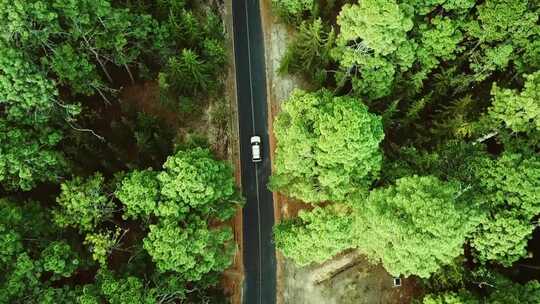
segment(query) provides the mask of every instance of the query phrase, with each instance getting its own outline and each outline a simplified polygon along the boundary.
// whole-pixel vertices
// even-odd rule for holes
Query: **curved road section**
[[[243,210],[244,263],[245,275],[243,294],[243,304],[272,304],[276,302],[276,265],[275,250],[272,240],[272,229],[274,222],[273,197],[267,186],[269,176],[271,172],[271,162],[269,156],[269,144],[266,95],[266,86],[264,54],[264,42],[261,24],[259,0],[232,0],[237,92],[241,163],[241,178],[243,193],[248,202]],[[263,161],[258,163],[252,163],[250,139],[254,134],[261,137],[261,150]]]

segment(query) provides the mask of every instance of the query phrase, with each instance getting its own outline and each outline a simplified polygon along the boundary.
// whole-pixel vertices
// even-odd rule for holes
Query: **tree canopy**
[[[353,192],[364,191],[379,174],[382,158],[379,145],[384,136],[380,117],[368,112],[368,108],[356,99],[345,97],[333,97],[331,93],[325,90],[314,93],[308,93],[301,91],[295,91],[283,106],[283,110],[276,119],[274,130],[277,141],[275,168],[271,182],[271,187],[301,200],[312,203],[327,201],[342,201]]]

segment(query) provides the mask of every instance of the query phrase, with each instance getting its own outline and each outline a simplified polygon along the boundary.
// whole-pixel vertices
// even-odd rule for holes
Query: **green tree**
[[[101,267],[107,268],[107,260],[112,251],[118,247],[121,240],[125,234],[125,230],[123,234],[121,229],[118,228],[114,231],[110,231],[94,233],[88,233],[85,237],[84,244],[88,246],[91,253],[94,261],[98,262]]]
[[[194,210],[203,214],[215,216],[223,220],[230,218],[235,213],[235,207],[240,201],[236,190],[231,168],[223,162],[215,160],[208,149],[195,148],[184,151],[179,151],[173,156],[168,157],[163,166],[164,170],[158,174],[157,178],[161,186],[162,203],[158,206],[158,215],[174,214],[181,215]]]
[[[310,22],[302,22],[298,29],[298,33],[293,42],[287,46],[287,50],[280,63],[280,73],[302,73],[302,75],[314,81],[318,84],[322,84],[326,79],[327,73],[325,68],[331,61],[330,52],[335,40],[335,35],[333,29],[328,30],[324,27],[320,18]]]
[[[413,22],[411,18],[410,13],[405,7],[401,7],[395,0],[365,0],[353,5],[347,4],[343,6],[340,13],[337,18],[337,23],[341,29],[338,35],[337,40],[338,45],[343,46],[352,41],[356,41],[360,40],[362,45],[375,52],[375,54],[386,55],[396,51],[399,46],[407,40],[407,34],[413,27]]]
[[[163,220],[157,225],[150,225],[150,232],[144,240],[144,247],[152,258],[161,272],[173,271],[178,272],[186,281],[198,281],[205,275],[212,272],[218,272],[222,271],[230,265],[232,261],[232,256],[234,249],[229,242],[233,237],[231,229],[209,229],[204,221],[195,217],[193,217],[182,226],[173,221],[167,220]]]
[[[525,76],[526,81],[523,90],[520,92],[510,89],[499,88],[495,83],[491,92],[493,101],[488,113],[489,118],[493,120],[498,125],[502,125],[510,129],[515,132],[540,132],[540,71]]]
[[[41,252],[40,260],[43,268],[43,270],[51,272],[55,275],[53,277],[61,278],[59,277],[70,277],[80,265],[80,261],[77,255],[73,250],[70,245],[63,241],[56,241],[53,242]]]
[[[157,173],[151,170],[144,170],[142,171],[136,170],[131,172],[122,180],[121,184],[115,193],[116,197],[120,200],[125,207],[123,217],[126,218],[147,218],[155,211],[159,198],[159,184],[156,177]]]
[[[61,192],[56,200],[59,205],[54,211],[54,221],[60,228],[71,227],[77,228],[81,232],[93,231],[98,225],[110,217],[115,207],[113,202],[104,192],[104,178],[100,173],[96,173],[87,179],[77,177],[61,184]]]
[[[297,20],[301,19],[302,15],[311,10],[315,4],[315,0],[272,0],[272,5],[278,15],[286,21],[289,22],[293,22]]]
[[[331,258],[346,249],[353,247],[353,238],[351,234],[352,226],[352,219],[349,208],[343,205],[332,205],[324,208],[318,207],[310,211],[300,211],[298,217],[290,220],[283,221],[274,228],[274,236],[276,247],[287,257],[293,259],[295,263],[301,266],[305,266],[314,263],[321,263]]]
[[[506,152],[496,159],[482,159],[477,168],[476,173],[480,188],[479,198],[486,206],[489,211],[490,215],[475,234],[471,243],[476,252],[477,257],[482,262],[495,261],[509,267],[514,262],[527,255],[526,245],[529,238],[530,238],[535,227],[532,223],[532,219],[540,212],[539,195],[537,190],[540,186],[540,159],[535,156],[530,156],[514,153]]]
[[[488,298],[488,303],[497,304],[529,304],[538,303],[540,300],[540,283],[537,281],[530,281],[525,284],[521,284],[513,283],[508,280],[504,280],[503,283],[496,286],[496,290],[491,293]]]
[[[535,227],[528,221],[521,219],[511,212],[502,212],[496,214],[491,218],[486,219],[479,227],[478,231],[472,236],[471,246],[475,249],[477,259],[481,262],[492,261],[496,261],[504,266],[510,267],[512,263],[528,255],[527,248],[528,240],[532,237],[532,233]]]
[[[479,213],[475,210],[473,206],[459,199],[463,192],[456,183],[444,182],[432,176],[413,176],[397,179],[396,185],[372,190],[364,204],[359,204],[355,214],[354,231],[357,247],[371,258],[377,261],[381,261],[387,271],[394,275],[416,275],[423,278],[427,278],[443,266],[452,263],[455,258],[463,254],[463,245],[467,236],[474,230],[480,219]]]
[[[308,93],[296,90],[283,105],[283,110],[278,116],[274,124],[274,131],[277,141],[275,168],[271,181],[271,187],[293,197],[312,203],[327,201],[343,201],[352,193],[365,190],[377,176],[381,166],[382,157],[379,145],[384,136],[381,119],[377,116],[368,112],[367,107],[357,100],[349,97],[335,97],[329,92],[324,90],[314,93]]]
[[[422,299],[422,304],[479,304],[482,302],[474,296],[468,291],[463,290],[459,292],[448,292],[437,294],[429,294]]]

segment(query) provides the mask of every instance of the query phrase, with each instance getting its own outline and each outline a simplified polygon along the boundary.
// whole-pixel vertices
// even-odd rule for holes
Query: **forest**
[[[228,161],[194,124],[205,119],[213,126],[227,124],[229,115],[223,96],[224,73],[228,60],[223,26],[216,2],[184,0],[0,0],[0,303],[83,303],[226,303],[227,299],[217,284],[223,270],[230,266],[236,249],[231,228],[223,223],[233,216],[242,202]],[[149,107],[142,102],[131,102],[125,92],[156,95],[157,105]]]
[[[278,13],[280,22],[296,30],[278,69],[281,74],[299,77],[306,82],[305,88],[295,90],[283,104],[273,125],[277,144],[270,188],[305,204],[297,217],[280,222],[274,229],[276,248],[300,267],[324,262],[345,251],[358,250],[374,264],[381,263],[390,275],[418,279],[425,294],[414,301],[421,304],[540,303],[540,235],[539,226],[540,202],[540,2],[531,0],[272,0],[273,10]]]

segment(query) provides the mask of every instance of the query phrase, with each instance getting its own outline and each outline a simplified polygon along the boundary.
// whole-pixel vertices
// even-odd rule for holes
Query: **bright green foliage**
[[[66,164],[63,155],[56,148],[57,144],[62,140],[62,133],[47,127],[37,128],[22,126],[10,123],[2,118],[0,118],[0,182],[6,189],[11,190],[20,189],[24,191],[31,190],[37,183],[51,181],[56,181],[63,172],[66,171]]]
[[[440,5],[446,10],[466,11],[471,8],[475,5],[475,0],[413,0],[411,1],[407,1],[407,4],[411,5],[415,8],[416,12],[422,15],[428,14],[434,10]]]
[[[476,249],[477,257],[481,262],[494,261],[506,266],[510,266],[514,262],[527,255],[527,242],[535,228],[531,221],[540,211],[540,199],[538,189],[540,189],[540,159],[536,157],[529,157],[519,154],[505,153],[496,160],[487,159],[483,161],[477,170],[477,178],[480,183],[481,191],[480,199],[488,206],[491,213],[486,222],[482,222],[481,228],[473,237],[471,244]]]
[[[115,247],[117,247],[121,237],[121,230],[117,228],[114,232],[110,231],[98,233],[91,233],[86,235],[84,243],[85,245],[89,246],[90,252],[91,250],[93,260],[99,263],[103,268],[107,268],[107,259],[110,254]]]
[[[395,186],[373,190],[364,204],[359,205],[355,220],[355,235],[359,250],[366,253],[370,258],[381,261],[388,272],[394,275],[416,275],[425,279],[438,270],[444,265],[452,263],[455,258],[463,253],[463,246],[465,239],[472,231],[478,223],[478,216],[471,206],[459,201],[460,189],[456,184],[441,181],[435,177],[429,176],[423,177],[413,176],[398,179]]]
[[[144,240],[144,246],[161,272],[174,271],[178,272],[185,280],[192,281],[200,280],[206,274],[212,272],[218,272],[222,271],[230,265],[233,252],[232,244],[227,244],[233,237],[231,229],[214,229],[210,230],[205,222],[197,218],[193,218],[187,222],[185,227],[182,227],[175,222],[164,220],[157,225],[150,225],[150,232]]]
[[[79,266],[80,262],[76,254],[72,249],[70,245],[63,241],[55,241],[42,251],[40,260],[44,271],[52,272],[55,276],[62,277],[70,277]]]
[[[352,84],[354,89],[364,94],[371,99],[377,99],[388,95],[391,91],[393,87],[395,73],[395,69],[394,65],[383,57],[375,56],[354,57],[355,62],[354,65],[359,65],[361,74],[361,78],[357,77],[352,78]],[[342,59],[346,60],[348,59],[344,58]]]
[[[534,59],[532,54],[538,54],[538,48],[533,41],[537,41],[540,34],[540,28],[537,24],[538,14],[531,6],[534,1],[522,0],[490,0],[477,7],[477,18],[469,21],[465,27],[469,35],[481,46],[479,52],[475,52],[470,56],[471,66],[480,79],[485,79],[493,70],[505,68],[510,59],[514,60],[521,70],[528,70],[527,66],[538,68],[538,58]]]
[[[184,151],[179,151],[173,156],[169,157],[163,166],[164,170],[159,173],[157,177],[161,185],[161,194],[163,198],[164,205],[158,207],[160,213],[168,214],[165,209],[173,208],[180,211],[173,214],[182,214],[192,209],[205,214],[211,214],[219,217],[223,219],[229,218],[234,212],[234,206],[238,200],[231,168],[226,163],[215,160],[208,149],[197,148]]]
[[[355,41],[361,39],[363,45],[372,50],[377,54],[386,55],[395,51],[407,38],[407,32],[413,28],[413,23],[407,11],[402,9],[394,0],[365,0],[353,5],[347,4],[343,6],[341,11],[337,19],[337,23],[341,29],[337,39],[338,45],[345,45],[350,41]]]
[[[532,237],[532,233],[534,229],[530,222],[517,218],[512,214],[508,212],[502,212],[495,215],[493,219],[488,219],[480,225],[479,229],[473,237],[471,245],[477,253],[476,256],[481,262],[490,261],[496,261],[505,266],[510,267],[512,263],[528,255],[526,249],[528,240]]]
[[[328,91],[320,91],[316,93],[307,93],[297,89],[283,105],[283,110],[274,122],[274,130],[277,140],[277,144],[274,174],[271,181],[271,187],[293,197],[312,203],[327,201],[343,201],[352,193],[365,190],[378,174],[382,159],[379,144],[384,136],[380,117],[368,112],[367,107],[357,100],[349,97],[335,97]]]
[[[447,292],[439,294],[430,294],[423,298],[422,304],[480,304],[481,302],[475,297],[467,291],[462,291],[458,292]]]
[[[97,173],[86,179],[77,177],[61,184],[61,192],[59,196],[56,200],[59,206],[54,212],[54,222],[61,227],[73,227],[79,229],[81,232],[94,230],[99,224],[110,217],[114,208],[114,204],[110,198],[104,193],[104,177],[99,173]]]
[[[274,230],[274,237],[277,248],[287,257],[293,259],[296,264],[303,266],[313,263],[321,263],[331,258],[335,255],[346,249],[353,247],[351,231],[352,225],[352,218],[347,207],[340,205],[333,205],[325,208],[317,207],[310,211],[300,211],[298,217],[294,219],[281,222]]]
[[[116,197],[120,200],[125,207],[123,218],[146,218],[155,211],[159,196],[159,185],[156,176],[158,174],[150,170],[144,170],[142,171],[136,170],[129,173],[122,181],[120,186],[115,193]]]
[[[32,63],[25,60],[24,53],[16,49],[7,47],[0,43],[0,103],[5,109],[3,112],[6,118],[11,121],[22,121],[32,124],[38,124],[46,122],[49,117],[49,113],[54,107],[58,93],[52,80],[46,78],[46,75],[38,69]]]
[[[493,103],[488,113],[489,117],[499,124],[501,124],[515,132],[525,132],[540,131],[540,71],[533,74],[525,76],[526,81],[523,90],[520,92],[510,89],[499,88],[495,83],[492,90]]]
[[[497,208],[514,210],[520,214],[525,218],[530,219],[540,213],[540,193],[538,190],[540,187],[540,158],[535,156],[528,156],[520,154],[507,152],[495,160],[488,160],[478,170],[479,179],[484,193],[482,198],[493,209]]]
[[[489,0],[477,8],[477,20],[471,21],[467,27],[468,33],[482,42],[491,42],[502,41],[510,37],[517,40],[527,38],[537,32],[536,23],[538,19],[538,15],[533,11],[529,10],[528,6],[529,0]]]
[[[146,289],[143,283],[139,278],[131,276],[125,278],[117,279],[108,271],[100,271],[97,276],[102,295],[107,299],[107,303],[114,304],[139,303],[144,304],[158,303],[151,296],[147,294]]]
[[[66,44],[58,47],[54,52],[49,64],[52,70],[59,78],[61,84],[70,86],[74,93],[79,94],[90,95],[94,94],[96,89],[105,86],[101,82],[99,75],[97,74],[96,67],[91,63],[89,54],[78,54],[71,45]]]
[[[293,21],[294,19],[298,19],[305,13],[309,11],[313,8],[315,1],[313,0],[272,0],[272,6],[276,11],[277,15],[281,16],[282,18],[288,21]]]
[[[58,93],[52,81],[46,78],[44,74],[24,58],[24,54],[15,49],[6,47],[0,42],[0,106],[3,110],[0,119],[0,183],[9,190],[29,190],[40,182],[57,180],[57,175],[64,171],[65,167],[62,155],[54,149],[62,138],[62,133],[53,129],[46,125],[50,119],[51,113],[55,111],[55,103]],[[76,110],[72,108],[68,115],[75,114]]]
[[[425,24],[421,24],[419,28],[421,32],[420,47],[418,54],[419,60],[427,67],[432,68],[438,65],[439,59],[444,60],[454,59],[456,53],[462,49],[458,46],[464,37],[459,29],[459,23],[451,19],[447,18],[436,17],[431,21],[431,25]]]

